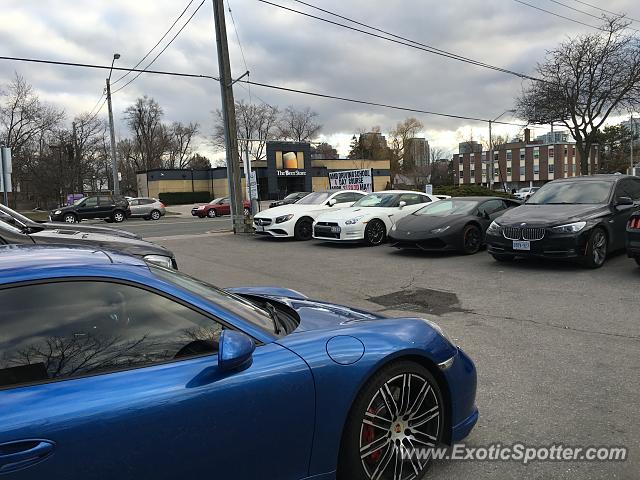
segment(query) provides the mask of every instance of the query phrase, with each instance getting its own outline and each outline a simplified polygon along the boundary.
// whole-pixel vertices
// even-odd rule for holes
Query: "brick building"
[[[530,140],[530,129],[525,129],[525,140],[502,145],[494,149],[494,189],[500,189],[504,183],[507,190],[522,188],[530,185],[539,186],[551,180],[576,176],[580,175],[581,159],[574,142],[547,143],[542,139]],[[488,162],[489,152],[483,151],[474,153],[462,152],[453,156],[453,167],[456,183],[461,185],[468,184],[482,185],[489,186],[488,176],[489,166]],[[590,171],[596,172],[598,163],[598,146],[593,146],[590,156]]]

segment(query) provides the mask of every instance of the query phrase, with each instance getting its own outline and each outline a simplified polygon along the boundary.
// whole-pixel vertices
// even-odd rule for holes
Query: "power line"
[[[54,65],[107,70],[111,69],[115,71],[146,73],[149,74],[193,78],[209,79],[219,81],[219,78],[211,75],[186,73],[169,71],[154,70],[118,67],[107,65],[92,64],[49,60],[20,57],[0,56],[0,60],[16,61],[20,62],[46,64]]]
[[[100,104],[102,100],[105,96],[105,91],[103,90],[102,94],[95,105],[89,112],[89,116],[93,115],[93,114],[96,109]]]
[[[184,15],[188,9],[195,0],[190,0],[188,4],[160,39],[142,58],[133,68],[137,68],[159,45],[166,37],[174,27],[177,23]],[[112,82],[112,85],[115,85],[129,75],[132,72],[128,72]]]
[[[576,2],[600,11],[620,17],[624,17],[634,22],[640,22],[640,20],[635,19],[631,17],[626,16],[622,14],[611,11],[586,2],[582,0],[573,0]]]
[[[596,19],[600,21],[604,20],[603,19],[603,16],[598,16],[590,13],[583,10],[572,7],[571,6],[557,0],[549,0],[549,1],[566,8],[571,10]],[[636,32],[640,31],[636,29],[629,26],[625,28],[628,28]]]
[[[382,32],[396,38],[391,38],[338,22],[334,21],[265,0],[256,0],[262,3],[266,4],[294,13],[337,26],[390,42],[402,45],[436,55],[500,72],[510,74],[525,79],[537,81],[544,81],[544,80],[524,74],[478,61],[420,43],[367,25],[320,8],[307,3],[303,3],[306,5],[324,12],[376,31]]]
[[[232,22],[238,43],[240,50],[246,73],[249,78],[250,74],[250,71],[247,64],[246,59],[244,52],[244,49],[241,42],[238,30],[232,10],[230,0],[228,3],[228,9]],[[251,92],[251,88],[248,86],[249,102],[252,103]]]
[[[592,28],[598,30],[602,30],[601,28],[569,17],[564,16],[537,6],[528,3],[521,0],[512,0],[518,3],[532,8],[563,19]]]
[[[276,90],[316,97],[385,108],[422,114],[489,123],[488,119],[436,112],[381,103],[331,95],[294,89],[246,80],[239,80],[239,82]],[[14,57],[0,56],[0,60],[5,60],[66,66],[101,69],[110,69],[110,66],[99,65],[37,59]],[[142,70],[119,67],[112,68],[118,71],[131,71],[150,74],[191,78],[209,79],[210,80],[219,81],[220,79],[210,75],[163,71]],[[500,121],[493,122],[491,123],[498,124],[516,126],[522,127],[526,125]]]
[[[156,55],[153,59],[143,70],[145,70],[151,66],[166,50],[180,34],[189,23],[199,10],[205,2],[207,0],[203,0],[196,9],[187,20],[184,24],[161,51]],[[124,89],[139,77],[142,73],[138,73],[136,76],[120,87],[112,93],[112,95]]]
[[[104,107],[107,101],[106,97],[98,109],[91,116],[91,113],[87,122],[88,123],[89,123],[94,120]]]

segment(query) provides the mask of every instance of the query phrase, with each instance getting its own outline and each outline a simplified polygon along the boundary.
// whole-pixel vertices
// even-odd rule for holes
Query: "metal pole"
[[[110,84],[110,78],[106,78],[106,92],[107,98],[110,133],[111,151],[111,162],[113,181],[113,191],[114,195],[119,195],[120,193],[118,173],[116,151],[116,147],[114,127],[112,107]]]
[[[491,190],[493,190],[494,178],[495,173],[494,168],[494,161],[492,135],[492,121],[489,121],[489,154],[490,158],[488,159],[489,171],[489,186]]]
[[[635,128],[633,114],[631,116],[631,124],[630,122],[631,130],[631,134],[630,155],[630,169],[629,174],[632,175],[634,174],[634,152]]]
[[[8,187],[5,181],[5,152],[4,143],[0,148],[0,172],[3,188],[3,202],[5,206],[9,207],[8,200]]]
[[[244,222],[244,211],[241,194],[240,161],[238,149],[237,130],[236,118],[227,38],[224,5],[223,0],[212,0],[213,4],[220,82],[222,102],[222,108],[225,131],[227,170],[231,208],[232,221],[235,233],[249,233],[253,230]]]

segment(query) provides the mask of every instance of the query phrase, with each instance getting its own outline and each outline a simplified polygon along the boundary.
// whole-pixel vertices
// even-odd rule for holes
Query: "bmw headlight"
[[[586,226],[586,222],[583,221],[554,227],[551,228],[552,233],[557,233],[564,234],[571,233],[576,233],[582,230]]]
[[[278,224],[286,222],[290,220],[294,215],[292,214],[288,214],[290,215],[285,215],[277,217],[275,221],[276,224]]]
[[[429,233],[436,234],[442,233],[446,231],[451,227],[447,225],[447,226],[442,227],[431,230],[431,232]]]
[[[436,331],[444,338],[450,343],[455,346],[453,339],[443,330],[441,326],[434,322],[430,320],[423,318],[421,319],[424,321],[432,328]]]
[[[499,234],[501,231],[501,225],[500,225],[495,221],[493,221],[490,225],[488,229],[487,228],[487,233],[492,234]]]
[[[353,225],[357,223],[365,217],[363,216],[359,216],[346,220],[345,223],[347,225]]]
[[[166,268],[173,269],[173,261],[171,257],[160,255],[147,255],[142,258],[146,261]]]
[[[61,210],[57,210],[53,213],[56,215],[60,215],[62,212]]]

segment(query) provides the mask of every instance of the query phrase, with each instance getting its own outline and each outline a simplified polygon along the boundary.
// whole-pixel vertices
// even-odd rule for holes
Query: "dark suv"
[[[103,195],[88,197],[78,200],[71,205],[59,208],[50,212],[50,221],[62,221],[68,223],[76,223],[86,219],[104,219],[108,222],[120,223],[130,216],[131,212],[128,201],[124,197],[111,195]]]

